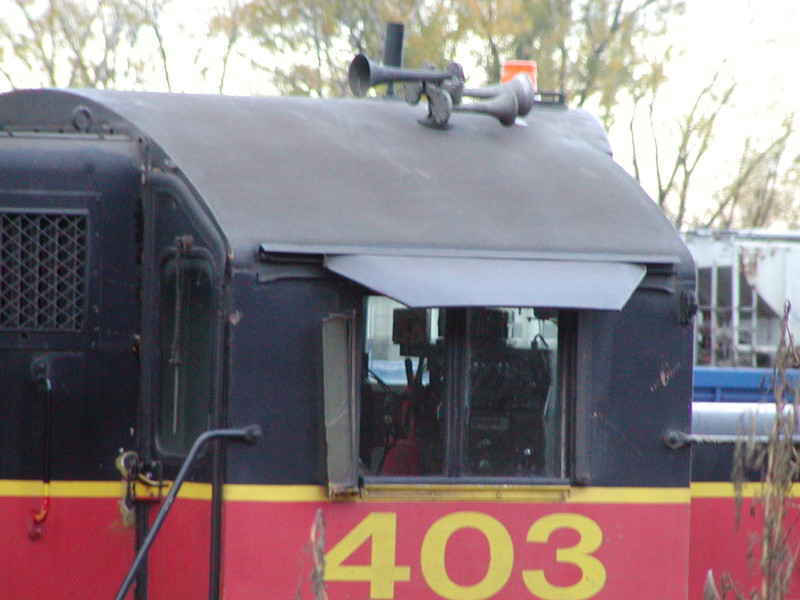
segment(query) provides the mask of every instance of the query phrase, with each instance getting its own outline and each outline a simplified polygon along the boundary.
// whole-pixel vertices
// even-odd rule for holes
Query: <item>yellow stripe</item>
[[[733,483],[729,482],[698,482],[691,484],[691,494],[692,498],[734,498],[736,494]],[[755,498],[761,495],[763,484],[758,482],[748,482],[743,484],[742,489],[742,498]],[[796,483],[792,485],[791,497],[800,497],[800,484]]]
[[[121,481],[51,481],[50,486],[50,497],[55,498],[122,498],[125,492],[125,484]],[[40,481],[18,480],[0,480],[0,497],[41,497],[44,492],[44,484]],[[178,497],[187,499],[210,500],[211,496],[211,485],[206,483],[198,483],[188,482],[183,484]],[[163,494],[167,493],[170,483],[166,482]]]
[[[667,503],[689,504],[690,493],[688,488],[570,488],[566,486],[519,486],[503,485],[493,486],[427,485],[421,484],[411,485],[368,484],[360,495],[349,499],[372,501],[445,501],[544,502],[647,504]],[[291,502],[323,502],[328,500],[326,488],[321,486],[237,485],[227,484],[225,488],[224,499],[231,501]]]
[[[209,483],[202,483],[186,482],[182,485],[178,494],[178,498],[192,499],[197,500],[211,500],[212,496],[212,485]],[[168,492],[169,488],[166,488],[164,494]]]
[[[122,497],[125,489],[122,481],[108,482],[86,481],[51,481],[50,486],[50,496],[57,498],[67,498],[82,497],[103,498]],[[16,480],[0,480],[0,497],[41,497],[44,492],[44,484],[40,481]]]
[[[0,480],[0,497],[18,497],[41,496],[43,492],[43,486],[42,482],[23,481],[15,480]]]
[[[688,504],[691,498],[689,488],[645,488],[641,487],[623,488],[583,487],[575,487],[570,490],[570,498],[572,502],[607,504],[657,504],[661,503],[670,504]]]
[[[489,501],[500,502],[622,504],[688,503],[690,499],[690,488],[614,488],[547,486],[480,485],[372,484],[367,486],[360,496],[352,499],[358,501]],[[252,485],[226,484],[224,490],[224,498],[229,501],[292,502],[326,502],[328,498],[326,487],[309,485]],[[49,494],[54,498],[121,498],[125,492],[124,484],[119,481],[104,482],[92,481],[53,481]],[[0,497],[42,497],[44,487],[42,481],[0,480]],[[692,484],[691,497],[733,497],[733,484],[705,484]],[[212,493],[211,484],[187,482],[182,487],[179,498],[210,501]],[[761,489],[756,484],[746,484],[745,497],[751,497]],[[162,493],[167,494],[169,482]]]
[[[317,502],[328,501],[326,488],[321,486],[301,485],[256,485],[226,484],[224,488],[224,499],[232,501],[290,502]]]
[[[121,498],[125,490],[124,484],[120,481],[112,482],[55,481],[54,481],[52,481],[50,491],[52,497],[70,498],[81,497],[106,498]]]

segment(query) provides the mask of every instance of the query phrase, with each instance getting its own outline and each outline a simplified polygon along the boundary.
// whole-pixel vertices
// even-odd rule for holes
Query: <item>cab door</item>
[[[143,288],[143,347],[144,361],[140,418],[143,433],[138,447],[138,464],[145,477],[140,477],[136,487],[137,539],[140,545],[169,487],[198,435],[221,424],[222,354],[223,322],[220,318],[224,285],[224,244],[196,197],[177,177],[156,174],[150,181],[145,216],[145,284]],[[137,600],[178,598],[203,600],[216,595],[219,558],[219,516],[221,497],[221,459],[217,446],[211,445],[199,455],[149,553],[147,567],[139,574]]]

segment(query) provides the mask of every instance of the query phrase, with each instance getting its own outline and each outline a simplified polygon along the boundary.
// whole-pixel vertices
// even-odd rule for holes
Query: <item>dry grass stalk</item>
[[[790,542],[789,537],[797,517],[790,522],[788,518],[792,505],[792,485],[798,474],[798,453],[791,438],[797,427],[800,402],[800,388],[787,378],[787,368],[800,363],[800,359],[788,326],[790,307],[787,302],[782,322],[781,334],[773,372],[773,398],[775,413],[766,444],[755,440],[755,423],[745,436],[745,441],[737,444],[734,455],[734,466],[732,477],[735,489],[736,511],[736,527],[738,528],[741,514],[743,485],[747,479],[747,473],[755,471],[760,474],[761,492],[756,501],[763,515],[763,525],[756,544],[759,548],[758,567],[760,587],[743,594],[726,572],[721,578],[717,590],[710,570],[704,588],[704,600],[726,600],[730,593],[735,600],[786,600],[789,591],[791,575],[799,549]],[[756,558],[752,547],[747,553],[752,565]]]

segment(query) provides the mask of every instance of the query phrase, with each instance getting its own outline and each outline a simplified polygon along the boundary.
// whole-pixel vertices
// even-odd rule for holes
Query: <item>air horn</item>
[[[383,83],[396,82],[429,82],[440,83],[451,78],[452,74],[445,72],[438,72],[431,70],[412,70],[382,66],[372,61],[363,54],[358,54],[351,62],[348,71],[348,80],[351,91],[357,97],[364,97],[369,88]]]
[[[463,95],[475,98],[487,99],[499,97],[504,94],[510,94],[516,99],[518,106],[518,116],[525,116],[529,113],[535,102],[535,93],[531,79],[527,74],[519,73],[505,83],[482,88],[472,89],[464,89]]]
[[[457,63],[451,63],[445,71],[435,71],[432,67],[419,70],[411,70],[378,65],[360,53],[351,62],[348,73],[349,86],[356,97],[363,97],[369,88],[382,83],[405,82],[405,99],[410,104],[416,104],[424,94],[428,99],[429,111],[428,118],[420,122],[425,125],[437,128],[447,128],[450,115],[453,111],[485,114],[495,117],[505,126],[511,126],[518,116],[524,116],[530,111],[535,101],[533,85],[528,75],[519,74],[504,84],[474,89],[464,89],[463,68]],[[464,96],[482,100],[465,104],[462,100]]]
[[[453,110],[457,112],[473,112],[483,114],[487,114],[496,117],[502,125],[507,126],[513,125],[517,116],[524,114],[520,111],[518,101],[514,94],[504,91],[484,101],[454,105]]]

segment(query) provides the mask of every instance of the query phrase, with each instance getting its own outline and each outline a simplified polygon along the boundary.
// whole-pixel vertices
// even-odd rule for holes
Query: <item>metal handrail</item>
[[[162,524],[179,490],[183,483],[190,468],[201,448],[207,441],[217,438],[228,438],[254,444],[256,439],[262,435],[262,428],[256,424],[240,429],[219,429],[206,431],[197,437],[181,467],[160,509],[155,518],[149,531],[137,553],[116,595],[114,600],[122,600],[138,572],[140,567]]]
[[[720,445],[752,442],[764,444],[769,443],[771,437],[767,435],[727,434],[695,434],[674,430],[670,430],[665,433],[662,438],[663,443],[669,448],[675,450],[691,444],[706,445]],[[800,435],[788,436],[792,443],[796,445],[800,445]],[[776,439],[782,439],[787,436],[780,435]]]

